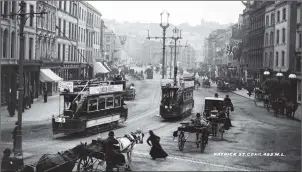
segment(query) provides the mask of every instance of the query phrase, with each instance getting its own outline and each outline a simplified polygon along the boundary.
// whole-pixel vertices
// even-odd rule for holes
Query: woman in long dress
[[[154,161],[157,158],[163,158],[165,159],[168,155],[162,148],[159,142],[160,142],[160,137],[156,136],[151,129],[149,132],[150,135],[148,139],[147,138],[147,143],[150,147],[151,146],[150,155]],[[151,144],[150,143],[151,141]]]

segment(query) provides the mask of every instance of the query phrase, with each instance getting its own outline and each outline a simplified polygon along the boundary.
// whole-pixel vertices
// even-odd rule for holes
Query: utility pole
[[[34,11],[30,11],[30,13],[26,13],[26,2],[22,0],[19,4],[20,8],[20,13],[10,14],[5,14],[1,16],[19,16],[20,18],[20,24],[19,28],[20,38],[19,62],[19,84],[18,92],[19,90],[18,101],[18,126],[16,132],[16,138],[15,157],[22,157],[23,153],[22,148],[22,118],[24,91],[24,71],[23,73],[24,65],[25,45],[24,27],[28,18],[30,18],[26,16],[29,15],[32,17],[36,14],[41,14],[39,15],[47,14],[47,13],[43,11],[40,13],[35,13]]]
[[[163,51],[162,68],[162,79],[164,79],[165,73],[165,52],[166,54],[165,48],[166,44],[165,46],[166,34],[166,30],[169,26],[169,15],[170,15],[167,11],[163,11],[160,15],[161,15],[161,21],[160,26],[163,30],[163,36],[161,37],[150,37],[149,34],[149,29],[148,31],[148,35],[147,39],[151,40],[150,39],[152,38],[157,39],[163,39]],[[165,21],[163,21],[163,15],[166,15]]]

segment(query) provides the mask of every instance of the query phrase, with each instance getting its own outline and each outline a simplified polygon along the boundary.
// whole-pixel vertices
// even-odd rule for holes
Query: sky
[[[160,23],[160,13],[165,10],[169,12],[170,14],[169,22],[177,25],[183,23],[187,23],[193,26],[200,24],[201,20],[217,22],[221,24],[226,24],[239,22],[238,21],[239,14],[241,14],[245,6],[239,1],[90,1],[88,2],[101,12],[102,18],[109,19],[114,19],[120,22],[128,21],[129,22],[159,23]]]

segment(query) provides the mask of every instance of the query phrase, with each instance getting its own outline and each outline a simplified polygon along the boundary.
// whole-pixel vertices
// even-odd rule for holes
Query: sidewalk
[[[53,115],[57,115],[59,112],[59,96],[58,94],[47,98],[49,99],[47,103],[44,103],[44,100],[38,100],[33,103],[31,107],[31,108],[25,110],[22,116],[23,116],[22,122],[23,121],[27,121],[36,122],[40,121],[51,120],[52,116]],[[15,116],[11,117],[9,115],[7,108],[1,108],[1,124],[8,123],[16,122],[17,120],[18,113],[16,110]],[[63,108],[63,99],[61,96],[61,111]]]
[[[247,94],[247,90],[243,89],[241,90],[239,90],[233,91],[233,93],[238,95],[249,99],[254,100],[254,94],[252,94],[250,98]],[[295,117],[296,119],[301,121],[302,119],[302,107],[300,103],[298,107],[298,108],[295,114]]]

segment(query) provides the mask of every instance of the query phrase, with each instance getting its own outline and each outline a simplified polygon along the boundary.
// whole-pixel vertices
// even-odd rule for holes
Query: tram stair
[[[88,95],[89,94],[85,94],[83,95],[82,95],[79,102],[78,101],[78,105],[75,113],[79,112],[78,111],[82,106]],[[81,92],[84,90],[85,90],[85,89],[88,85],[89,82],[87,82],[87,83]]]

